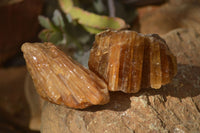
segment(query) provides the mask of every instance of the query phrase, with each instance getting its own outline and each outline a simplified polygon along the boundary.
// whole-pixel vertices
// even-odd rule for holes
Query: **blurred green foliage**
[[[42,41],[49,41],[55,44],[66,44],[66,35],[67,33],[65,29],[66,29],[65,24],[63,18],[61,14],[58,10],[55,10],[53,16],[52,20],[49,19],[49,18],[42,16],[38,16],[39,22],[45,29],[40,32],[39,37]]]
[[[51,19],[47,17],[42,16],[38,16],[39,22],[44,29],[39,33],[39,38],[43,41],[48,41],[58,45],[63,44],[67,46],[74,46],[79,49],[83,49],[84,46],[90,43],[93,38],[94,40],[93,35],[107,29],[114,29],[118,30],[123,29],[128,27],[128,26],[135,17],[136,16],[134,8],[123,4],[120,0],[116,0],[114,7],[116,11],[116,16],[120,16],[122,18],[116,17],[109,17],[109,11],[107,3],[107,0],[86,0],[82,1],[74,0],[58,0],[59,5],[62,10],[55,9],[55,10]]]

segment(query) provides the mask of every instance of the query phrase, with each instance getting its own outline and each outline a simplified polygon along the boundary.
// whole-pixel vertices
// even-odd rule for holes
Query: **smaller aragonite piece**
[[[78,108],[80,109],[85,108],[91,105],[106,104],[109,100],[109,95],[107,87],[107,84],[94,73],[91,71],[85,68],[70,58],[61,51],[55,46],[51,43],[24,43],[21,49],[22,49],[28,70],[32,78],[36,89],[39,94],[45,99],[53,103],[65,105],[72,108]]]
[[[176,75],[177,70],[177,66],[176,57],[172,54],[167,45],[165,41],[156,34],[151,34],[145,35],[132,31],[127,30],[117,31],[111,30],[107,30],[96,35],[94,43],[91,51],[88,65],[90,70],[94,72],[105,80],[108,84],[108,89],[111,91],[122,91],[128,93],[134,93],[138,92],[142,88],[146,88],[150,87],[153,88],[158,89],[162,86],[170,82],[172,78]]]

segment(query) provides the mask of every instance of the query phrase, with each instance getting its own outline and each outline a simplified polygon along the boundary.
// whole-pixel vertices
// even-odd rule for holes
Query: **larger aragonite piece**
[[[108,87],[110,91],[122,91],[128,93],[134,93],[138,92],[142,88],[146,88],[150,87],[153,88],[158,89],[162,86],[170,82],[172,78],[176,75],[177,71],[177,66],[176,57],[172,54],[164,40],[156,34],[152,34],[144,35],[133,31],[125,30],[121,31],[117,31],[107,30],[96,35],[95,40],[91,52],[88,65],[91,70],[101,77],[108,83]]]

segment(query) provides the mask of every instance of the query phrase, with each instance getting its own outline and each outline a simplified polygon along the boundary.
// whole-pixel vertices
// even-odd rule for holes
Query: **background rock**
[[[36,40],[38,31],[39,31],[39,25],[37,17],[42,12],[42,8],[43,4],[42,0],[33,0],[35,1],[29,0],[10,0],[6,2],[7,3],[1,2],[4,3],[3,6],[0,6],[0,15],[1,19],[0,24],[0,38],[1,36],[0,43],[0,64],[2,63],[6,60],[10,58],[15,55],[15,54],[20,52],[20,48],[21,44],[27,41],[31,41]]]
[[[29,128],[32,130],[38,130],[38,131],[40,130],[41,120],[41,110],[42,100],[38,94],[37,93],[32,80],[31,76],[27,73],[26,76],[24,86],[25,89],[24,90],[27,102],[28,102],[29,107],[30,111],[30,115]]]
[[[200,34],[191,29],[177,29],[163,36],[173,53],[177,56],[178,64],[178,74],[171,83],[158,90],[149,89],[143,90],[136,94],[127,94],[120,92],[110,92],[111,99],[108,104],[101,106],[93,106],[83,110],[77,110],[53,104],[46,101],[43,105],[42,110],[42,119],[41,132],[46,133],[52,132],[55,133],[105,133],[111,133],[154,132],[200,132],[200,65],[199,54],[200,48],[199,44],[200,38]]]
[[[29,133],[28,127],[27,124],[29,120],[29,111],[28,106],[24,93],[24,82],[26,71],[27,73],[25,66],[21,67],[17,67],[7,68],[0,68],[0,132],[3,133],[15,133],[24,132]]]
[[[26,71],[26,68],[24,67],[20,67],[18,68],[14,68],[2,69],[1,67],[0,72],[0,108],[3,109],[11,115],[17,116],[22,115],[27,120],[18,120],[21,121],[17,123],[25,124],[28,119],[29,116],[26,116],[28,111],[24,105],[27,105],[24,95],[23,85]],[[24,114],[19,113],[23,110]],[[11,75],[13,76],[10,76]]]
[[[196,0],[173,0],[166,4],[159,7],[151,6],[140,8],[138,9],[140,18],[140,32],[145,33],[145,34],[150,33],[165,34],[174,29],[179,28],[192,28],[198,30],[196,31],[200,31],[200,24],[199,26],[200,18],[200,1]]]

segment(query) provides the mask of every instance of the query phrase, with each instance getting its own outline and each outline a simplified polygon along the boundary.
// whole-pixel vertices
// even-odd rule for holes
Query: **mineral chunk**
[[[95,74],[91,71],[85,68],[67,56],[61,51],[57,47],[50,43],[25,43],[22,47],[28,70],[30,73],[37,91],[42,97],[52,102],[58,104],[62,104],[74,108],[78,108],[82,109],[91,105],[104,104],[109,101],[109,96],[107,87],[106,83]]]
[[[162,86],[170,82],[172,78],[176,75],[177,69],[176,57],[171,53],[165,41],[156,34],[152,34],[144,35],[133,31],[125,30],[121,31],[117,31],[107,30],[96,35],[95,40],[91,52],[88,65],[90,69],[105,80],[108,84],[108,89],[111,91],[122,91],[128,93],[134,93],[138,92],[142,88],[146,88],[150,87],[153,88],[158,89]]]

